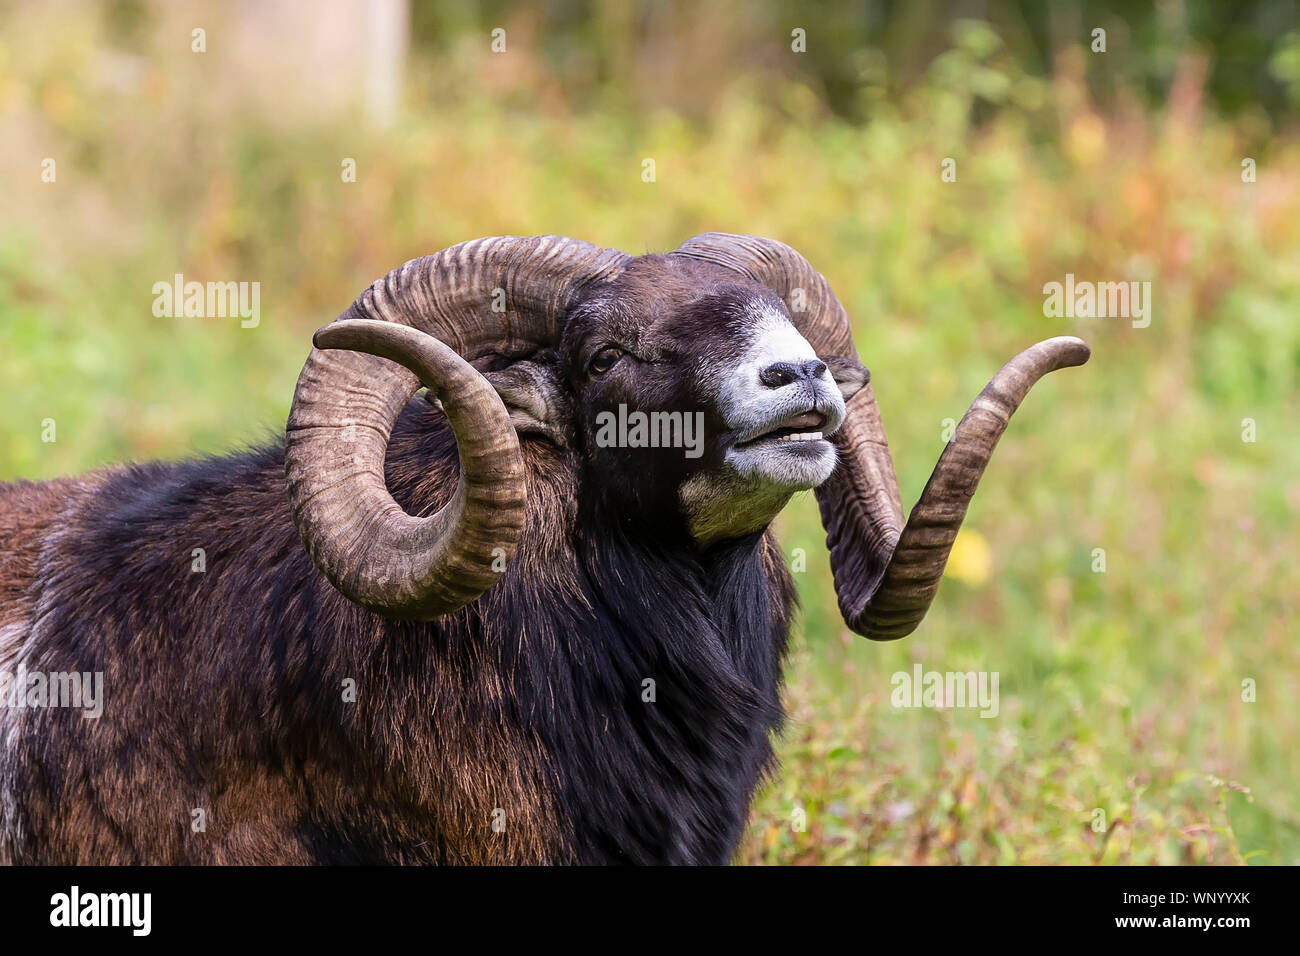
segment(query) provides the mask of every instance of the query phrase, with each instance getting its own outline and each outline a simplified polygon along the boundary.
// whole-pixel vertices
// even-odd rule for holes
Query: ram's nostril
[[[760,381],[766,386],[772,388],[778,388],[802,380],[819,378],[826,370],[826,364],[816,359],[800,363],[784,362],[775,363],[762,370],[759,374]]]
[[[787,385],[799,378],[799,368],[793,364],[785,362],[777,362],[763,369],[759,374],[760,381],[767,387],[776,388]]]

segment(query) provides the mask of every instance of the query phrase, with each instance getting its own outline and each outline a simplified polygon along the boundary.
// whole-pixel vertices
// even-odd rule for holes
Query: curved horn
[[[318,331],[296,387],[287,427],[286,474],[294,522],[314,562],[338,589],[364,607],[391,616],[428,620],[465,606],[499,579],[492,566],[513,557],[524,514],[524,473],[517,440],[496,390],[468,363],[493,354],[516,358],[556,343],[568,308],[584,287],[614,277],[629,258],[626,254],[564,237],[481,238],[405,264],[372,285],[333,323]],[[431,518],[412,518],[392,499],[384,480],[386,448],[393,423],[422,382],[443,402],[458,443],[461,476],[452,499]]]
[[[905,637],[920,623],[936,593],[955,538],[977,484],[1008,421],[1034,383],[1051,370],[1085,364],[1090,348],[1077,337],[1057,337],[1038,343],[1012,359],[977,396],[939,460],[922,495],[904,524],[900,495],[883,427],[870,384],[865,384],[847,399],[847,419],[833,437],[840,453],[840,466],[816,491],[829,549],[836,593],[845,622],[854,631],[875,641]],[[857,358],[848,316],[823,277],[798,252],[780,242],[756,237],[712,233],[694,237],[673,253],[725,266],[770,287],[787,301],[797,326],[819,355]]]

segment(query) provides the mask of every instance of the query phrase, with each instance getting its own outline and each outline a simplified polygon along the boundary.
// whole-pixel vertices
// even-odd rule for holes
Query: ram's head
[[[1087,361],[1089,348],[1076,337],[1051,338],[1022,352],[1000,371],[967,411],[906,522],[869,375],[858,359],[847,315],[826,282],[802,256],[780,242],[749,236],[704,233],[665,256],[638,257],[560,237],[481,239],[408,263],[374,284],[338,320],[318,332],[296,390],[288,427],[287,474],[295,521],[316,563],[343,594],[384,615],[430,620],[472,601],[498,579],[501,558],[512,556],[528,505],[519,436],[531,434],[571,448],[585,471],[584,487],[616,513],[672,534],[675,528],[701,548],[765,528],[794,491],[816,488],[841,610],[850,628],[872,639],[902,638],[919,624],[938,587],[944,565],[977,483],[1013,411],[1042,374]],[[403,513],[384,485],[384,461],[389,434],[400,411],[422,382],[442,404],[458,441],[461,472],[455,495],[439,513],[421,520]],[[670,438],[674,448],[626,434],[628,423]]]

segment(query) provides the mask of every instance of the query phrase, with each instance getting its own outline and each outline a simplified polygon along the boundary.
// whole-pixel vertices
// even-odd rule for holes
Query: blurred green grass
[[[1053,334],[1081,334],[1094,346],[1093,362],[1042,382],[1014,420],[972,505],[962,550],[921,630],[899,644],[871,645],[845,632],[834,602],[814,501],[803,495],[779,520],[786,550],[805,549],[808,571],[797,576],[805,609],[788,674],[791,724],[779,747],[784,767],[759,797],[739,861],[751,863],[1300,863],[1300,731],[1295,512],[1300,504],[1297,374],[1300,369],[1300,147],[1274,138],[1254,184],[1241,183],[1242,131],[1191,107],[1098,116],[1065,76],[1043,82],[989,59],[990,39],[968,24],[917,91],[856,126],[833,117],[806,87],[737,76],[704,121],[613,106],[576,113],[483,92],[484,53],[415,82],[399,126],[379,134],[358,125],[278,125],[215,105],[191,61],[160,62],[135,98],[95,92],[84,65],[95,36],[71,28],[57,58],[6,39],[0,49],[0,114],[10,135],[0,168],[0,333],[7,409],[0,423],[0,478],[45,478],[141,457],[175,458],[263,441],[280,430],[312,331],[339,313],[368,282],[405,260],[478,235],[556,232],[636,252],[668,249],[701,230],[755,232],[791,242],[825,273],[848,308],[885,417],[906,505],[916,499],[942,446],[943,419],[956,419],[998,366],[1022,347]],[[1150,279],[1154,295],[1153,321],[1045,319],[1041,286],[1068,273],[1095,280]],[[890,675],[918,663],[938,671],[999,671],[1001,714],[891,708]],[[153,318],[151,285],[180,271],[188,278],[261,282],[262,321]],[[58,182],[41,183],[37,156],[58,156]],[[974,125],[972,74],[991,113]],[[957,159],[957,183],[940,181],[943,158]],[[343,158],[357,160],[357,183],[340,181]],[[643,158],[656,159],[657,181],[641,181]],[[57,442],[41,442],[44,419],[56,420]],[[1244,418],[1256,421],[1257,441],[1242,442]],[[1242,681],[1256,681],[1257,701],[1242,702]],[[1106,550],[1106,573],[1092,571],[1095,548]]]

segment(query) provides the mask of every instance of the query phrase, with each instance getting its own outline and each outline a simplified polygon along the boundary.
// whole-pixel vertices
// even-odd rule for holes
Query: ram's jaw
[[[698,473],[687,480],[679,490],[679,503],[693,539],[702,550],[722,541],[732,540],[764,530],[787,504],[797,488],[773,482],[760,475],[742,475],[729,467],[718,472]]]

